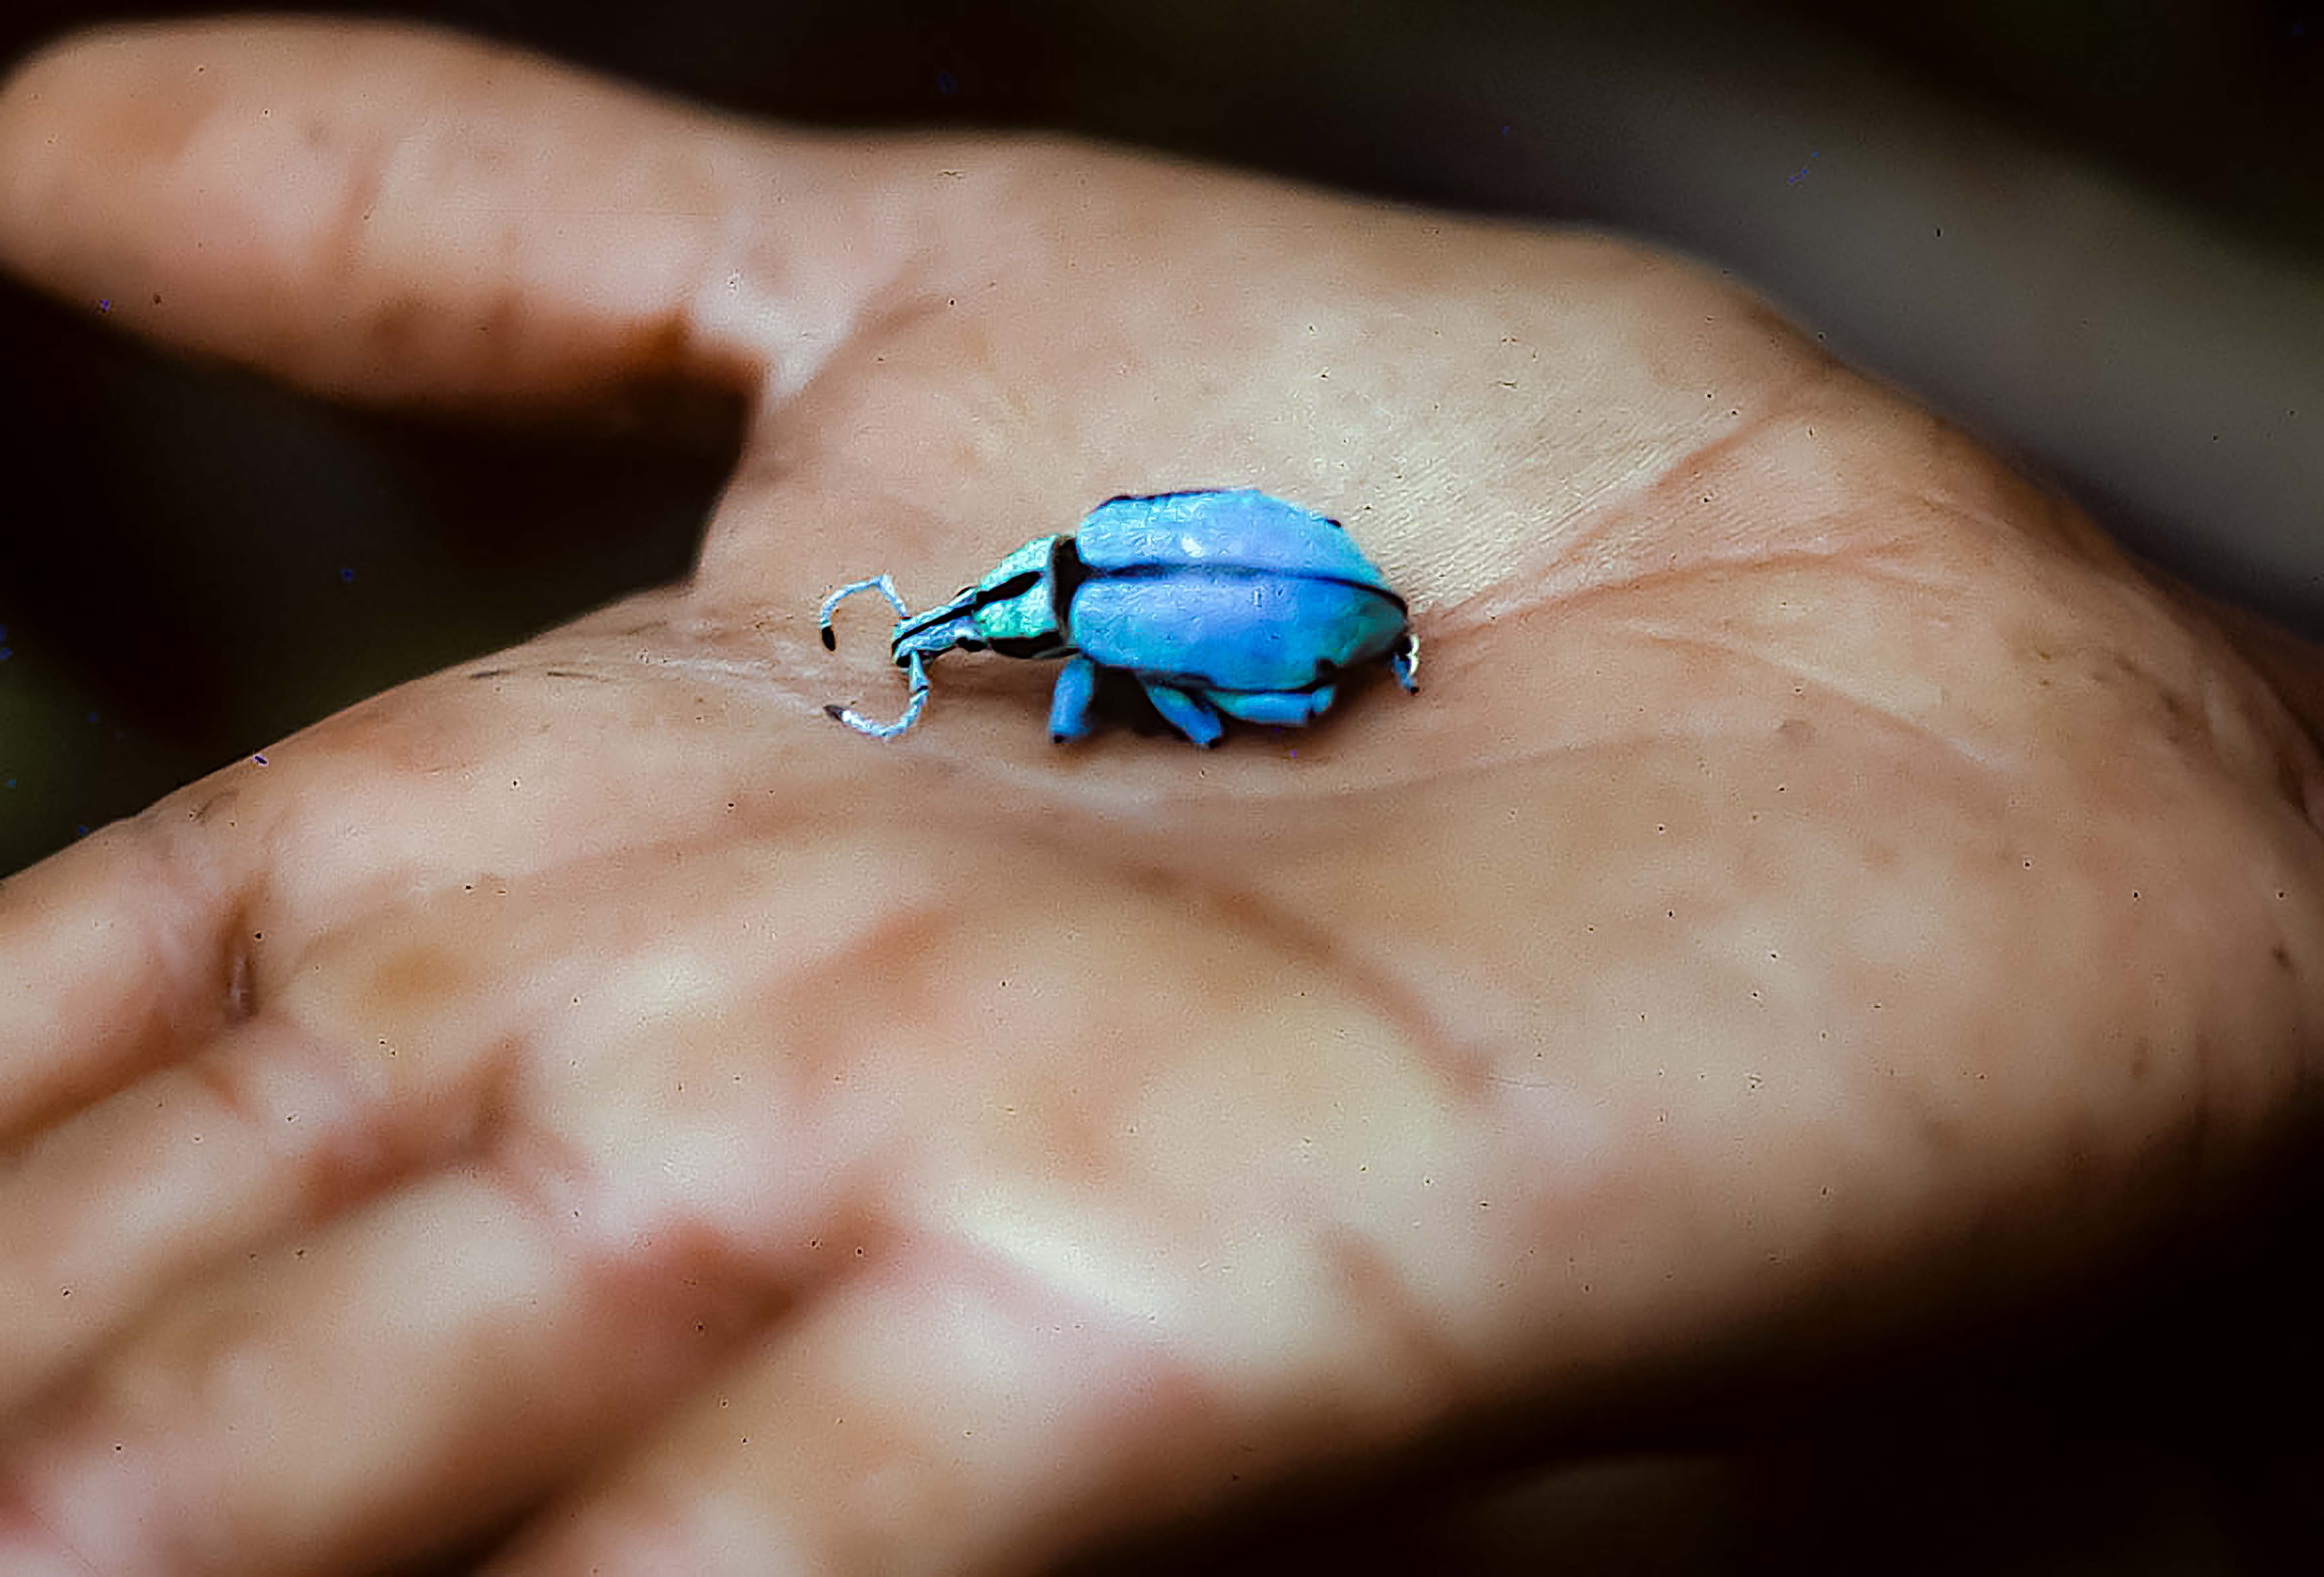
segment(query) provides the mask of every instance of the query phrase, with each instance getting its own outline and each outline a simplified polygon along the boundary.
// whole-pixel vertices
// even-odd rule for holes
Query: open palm
[[[448,39],[364,28],[239,24],[96,37],[36,60],[0,98],[0,256],[59,290],[113,294],[142,329],[350,399],[503,407],[574,405],[671,373],[752,392],[750,441],[691,580],[366,702],[0,887],[0,1560],[112,1572],[346,1571],[429,1550],[534,1510],[501,1557],[509,1571],[1003,1571],[1524,1394],[1637,1372],[1743,1326],[1807,1331],[1853,1290],[2084,1246],[2244,1154],[2312,1064],[2324,914],[2313,752],[2260,683],[2061,505],[1700,271],[1619,243],[1404,212],[1065,144],[777,137]],[[851,605],[835,659],[814,638],[824,593],[881,570],[922,603],[1112,493],[1248,484],[1336,515],[1411,599],[1426,659],[1417,700],[1377,682],[1310,732],[1245,731],[1215,753],[1125,733],[1052,747],[1042,666],[949,657],[921,727],[889,744],[834,726],[824,704],[901,705],[879,617]]]

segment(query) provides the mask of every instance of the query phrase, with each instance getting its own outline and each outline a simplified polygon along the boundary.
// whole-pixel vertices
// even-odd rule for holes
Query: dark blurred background
[[[1828,0],[1564,5],[1407,0],[681,0],[650,6],[481,0],[368,10],[453,23],[742,111],[842,126],[1059,127],[1418,201],[1619,229],[1683,248],[1762,290],[1836,352],[1911,390],[2076,495],[2135,550],[2286,625],[2324,636],[2324,0],[1940,0],[1904,7]],[[685,567],[733,450],[732,418],[650,432],[482,431],[328,407],[110,335],[98,302],[53,302],[0,285],[0,873],[383,686],[493,649]],[[1342,1571],[2232,1572],[2324,1570],[2322,1296],[2310,1270],[2324,1221],[2324,1167],[2293,1157],[2253,1201],[2070,1299],[1811,1370],[1632,1408],[1550,1469],[1308,1503],[1140,1559],[1152,1570],[1305,1567],[1326,1556]],[[0,61],[79,24],[201,9],[14,1],[0,17]]]

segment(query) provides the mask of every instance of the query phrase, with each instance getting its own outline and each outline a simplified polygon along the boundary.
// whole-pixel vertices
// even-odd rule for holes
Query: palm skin
[[[1616,242],[1406,213],[1069,145],[778,138],[443,38],[383,30],[245,23],[96,36],[36,60],[0,98],[0,256],[60,291],[107,284],[143,330],[351,399],[553,406],[673,370],[752,393],[751,440],[691,579],[353,708],[0,886],[0,1565],[125,1572],[354,1571],[436,1548],[533,1507],[494,1571],[1008,1572],[1317,1461],[1399,1444],[1522,1393],[1552,1414],[1574,1379],[1637,1373],[1749,1324],[1805,1340],[1868,1279],[1931,1301],[1954,1266],[2077,1255],[2235,1170],[2312,1068],[2323,899],[2314,752],[2257,678],[2063,506],[1700,271]],[[829,588],[886,569],[918,605],[1113,493],[1251,484],[1340,517],[1411,600],[1425,659],[1416,701],[1375,683],[1305,734],[1248,731],[1213,754],[1117,732],[1063,751],[1044,736],[1047,668],[948,657],[922,727],[888,745],[832,725],[825,703],[901,704],[880,618],[851,606],[831,658],[812,628]]]

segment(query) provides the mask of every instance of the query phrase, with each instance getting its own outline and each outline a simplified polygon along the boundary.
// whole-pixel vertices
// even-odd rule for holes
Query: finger
[[[1075,1305],[1010,1271],[962,1254],[937,1261],[908,1254],[828,1296],[693,1399],[680,1416],[602,1483],[539,1515],[490,1577],[594,1572],[619,1577],[677,1571],[717,1577],[812,1572],[952,1573],[1038,1570],[1091,1539],[1216,1499],[1280,1469],[1296,1443],[1266,1425],[1231,1383],[1187,1361],[1136,1310]],[[1387,1393],[1410,1388],[1350,1380],[1344,1394]]]
[[[328,1045],[284,1016],[272,1015],[237,1026],[198,1057],[142,1079],[41,1136],[0,1180],[0,1410],[18,1403],[115,1334],[163,1292],[208,1265],[304,1222],[318,1222],[379,1181],[452,1152],[470,1135],[480,1102],[470,1089],[490,1062],[448,1034],[429,1038],[427,1056],[399,1056],[383,1036],[377,1047]]]
[[[247,995],[247,952],[237,918],[240,888],[226,870],[206,859],[198,837],[162,838],[152,822],[118,823],[0,884],[0,1139],[116,1082],[130,1070],[205,1038],[237,1014]]]
[[[561,919],[581,907],[553,891],[509,923],[501,895],[469,909],[438,898],[419,936],[349,940],[344,952],[315,951],[276,1010],[310,1026],[308,1037],[245,1035],[171,1087],[198,1102],[200,1073],[233,1092],[211,1110],[255,1133],[314,1111],[319,1142],[277,1135],[267,1156],[196,1166],[124,1163],[134,1145],[169,1142],[165,1118],[138,1132],[140,1084],[29,1153],[33,1168],[86,1155],[91,1200],[76,1217],[106,1246],[79,1256],[84,1268],[150,1287],[194,1257],[237,1260],[211,1289],[145,1299],[161,1312],[30,1428],[17,1459],[0,1463],[0,1508],[14,1496],[23,1526],[107,1571],[272,1571],[364,1564],[491,1519],[558,1476],[602,1430],[655,1403],[818,1250],[801,1221],[830,1221],[855,1168],[843,1148],[801,1139],[776,1104],[741,1094],[761,1072],[737,999],[752,1001],[754,969],[784,976],[893,922],[897,887],[862,881],[859,850],[813,856],[779,849],[758,857],[798,880],[819,922],[770,940],[756,881],[719,901],[690,871],[639,878],[639,903],[578,934]],[[392,1194],[300,1242],[287,1226],[325,1213],[355,1177],[428,1164],[446,1147],[482,1145],[484,1159]],[[124,1518],[152,1531],[149,1543],[108,1545],[99,1536]],[[272,1238],[256,1264],[242,1264],[237,1233]],[[675,916],[728,940],[714,956]],[[101,1153],[135,1175],[116,1185],[101,1175]],[[578,890],[602,892],[604,869],[581,873]],[[198,1111],[174,1135],[185,1148],[203,1120]],[[126,1481],[113,1477],[121,1452],[135,1452]]]
[[[359,913],[418,894],[489,895],[554,866],[580,867],[622,844],[644,816],[664,839],[685,839],[742,814],[758,823],[793,818],[839,770],[814,750],[815,733],[761,729],[737,755],[733,717],[746,708],[762,716],[771,691],[803,718],[817,716],[818,692],[774,685],[700,650],[632,666],[678,676],[689,706],[672,706],[674,685],[570,682],[622,671],[575,637],[550,637],[460,680],[439,683],[420,707],[405,692],[357,707],[182,790],[140,817],[108,828],[0,884],[0,1142],[119,1085],[129,1075],[207,1045],[226,1028],[265,1009],[304,963],[306,948]],[[611,736],[628,768],[616,775],[570,770],[576,739],[601,756]],[[539,709],[543,725],[511,733],[511,706]],[[611,616],[656,617],[660,601],[640,597]],[[477,779],[504,779],[519,794],[478,795]]]
[[[44,285],[173,344],[246,362],[327,393],[383,401],[530,401],[588,398],[650,375],[748,381],[771,372],[777,390],[802,383],[926,240],[892,220],[900,193],[871,190],[893,155],[747,134],[734,124],[501,48],[411,27],[333,23],[230,21],[110,29],[69,39],[23,66],[0,95],[0,259]]]
[[[605,1432],[641,1415],[724,1351],[760,1312],[765,1290],[675,1234],[608,1253],[584,1240],[588,1207],[503,1167],[448,1173],[392,1197],[311,1241],[281,1248],[225,1284],[179,1301],[74,1393],[57,1399],[0,1464],[0,1571],[171,1574],[364,1570],[475,1532],[565,1473]]]

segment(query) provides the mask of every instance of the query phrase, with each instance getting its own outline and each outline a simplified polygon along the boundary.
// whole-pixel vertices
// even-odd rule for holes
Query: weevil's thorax
[[[1071,539],[1050,536],[1030,540],[1003,558],[988,575],[943,606],[900,621],[895,627],[891,644],[895,662],[903,667],[915,654],[925,659],[950,650],[988,650],[1019,659],[1063,656],[1069,648],[1063,633],[1054,566],[1059,555],[1071,556]]]

